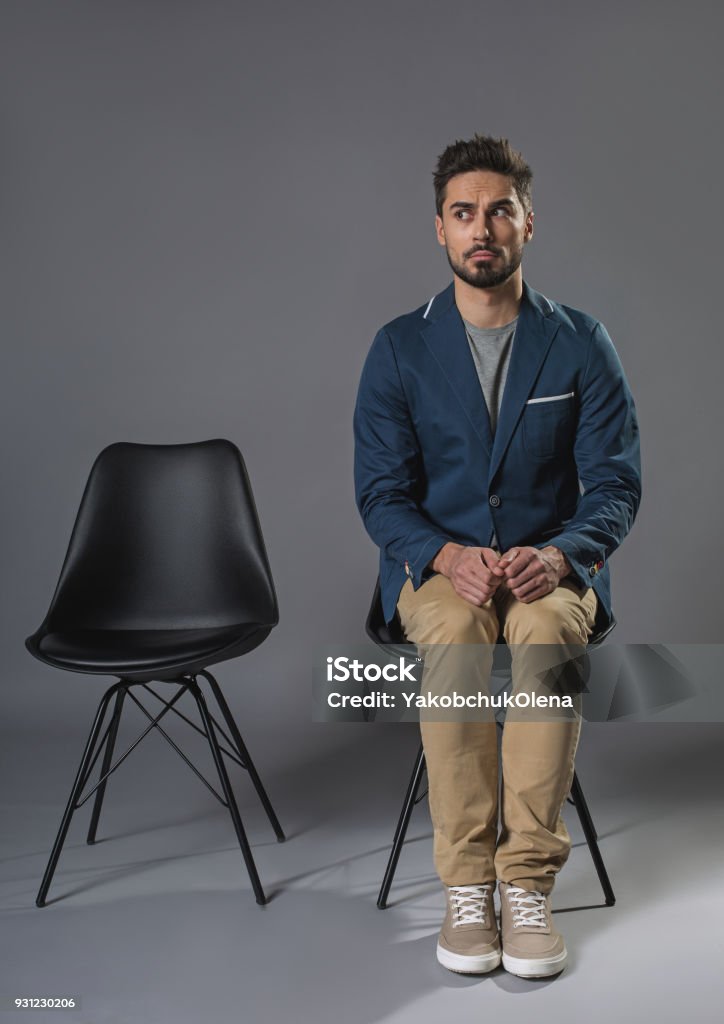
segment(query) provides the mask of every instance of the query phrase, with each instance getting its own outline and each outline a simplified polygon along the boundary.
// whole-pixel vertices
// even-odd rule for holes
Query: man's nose
[[[490,225],[485,215],[484,214],[477,218],[474,227],[474,237],[477,238],[486,239],[491,237]]]

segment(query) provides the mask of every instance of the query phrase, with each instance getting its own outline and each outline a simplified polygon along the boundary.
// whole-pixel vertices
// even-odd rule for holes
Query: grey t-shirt
[[[468,340],[490,419],[491,431],[494,437],[504,389],[517,321],[517,317],[507,324],[492,328],[479,328],[464,319]],[[497,548],[498,544],[494,529],[488,546]]]
[[[489,328],[480,328],[464,320],[470,347],[489,414],[492,434],[494,435],[503,394],[517,321],[517,317],[509,323],[499,327]]]

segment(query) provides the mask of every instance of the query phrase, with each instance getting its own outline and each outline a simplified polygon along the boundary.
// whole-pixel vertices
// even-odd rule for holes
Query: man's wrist
[[[449,576],[450,563],[452,558],[458,551],[462,550],[463,546],[454,542],[446,542],[439,550],[429,564],[429,568],[436,572],[443,574],[442,575]]]
[[[556,560],[558,572],[559,572],[559,579],[562,579],[572,573],[572,567],[565,554],[561,549],[553,545],[551,545],[542,550],[553,553]]]

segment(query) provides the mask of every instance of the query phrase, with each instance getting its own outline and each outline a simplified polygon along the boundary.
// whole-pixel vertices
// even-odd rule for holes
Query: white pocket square
[[[527,400],[526,404],[535,404],[556,401],[566,399],[574,396],[576,392],[572,391],[567,393],[551,396],[539,397]]]

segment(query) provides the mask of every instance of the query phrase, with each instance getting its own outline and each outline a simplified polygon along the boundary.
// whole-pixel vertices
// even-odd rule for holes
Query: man
[[[638,426],[633,400],[614,346],[604,326],[590,315],[547,299],[522,280],[522,255],[533,234],[530,167],[506,140],[477,135],[446,147],[434,172],[437,238],[453,270],[453,283],[412,312],[392,320],[377,332],[363,370],[355,413],[355,483],[358,506],[369,534],[380,549],[380,585],[386,621],[398,614],[408,639],[430,651],[476,650],[483,686],[490,672],[493,646],[501,632],[511,649],[514,692],[539,681],[532,652],[553,646],[583,650],[591,632],[612,619],[608,559],[631,529],[641,498]],[[581,716],[546,721],[507,715],[502,742],[501,833],[498,829],[498,754],[495,721],[420,721],[428,774],[436,869],[447,891],[447,911],[436,949],[439,962],[459,973],[485,973],[501,963],[508,970],[525,978],[557,974],[566,964],[565,942],[551,920],[551,891],[572,844],[560,814],[572,781]],[[492,900],[496,880],[499,884],[502,938],[499,934]],[[443,658],[432,669],[424,666],[447,685]]]

